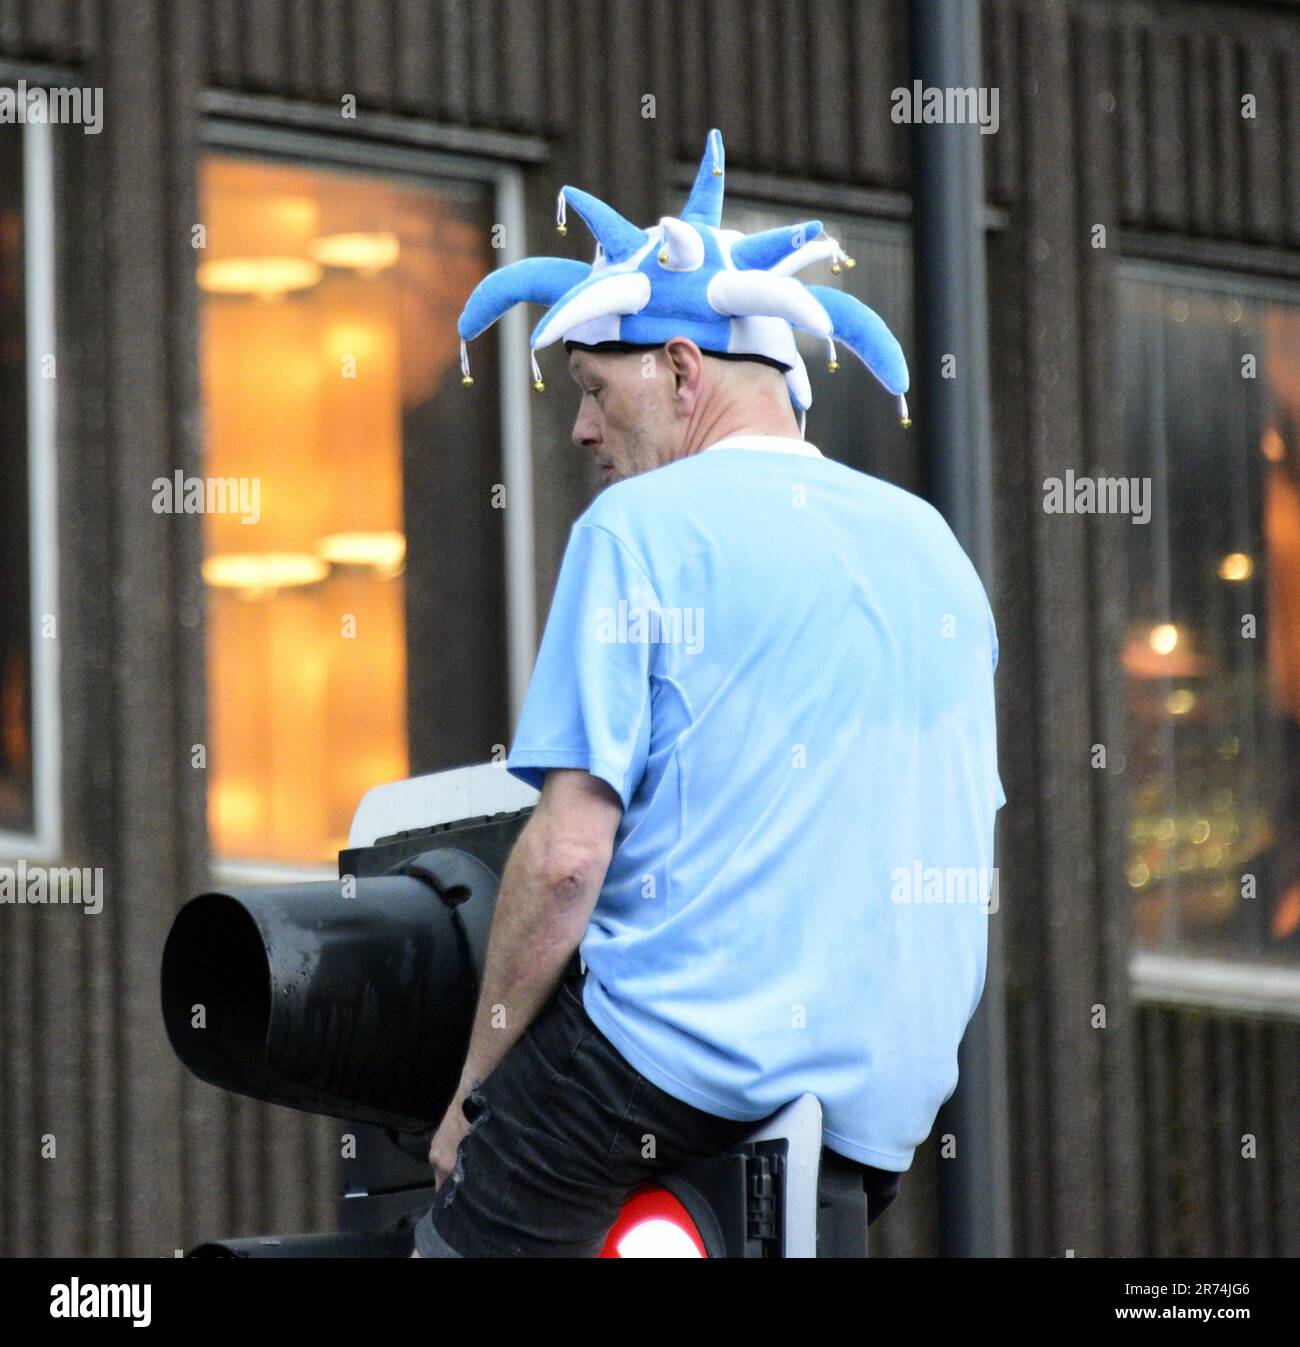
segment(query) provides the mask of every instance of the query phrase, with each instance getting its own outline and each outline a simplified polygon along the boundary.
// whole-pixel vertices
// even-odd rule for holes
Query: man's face
[[[671,414],[671,377],[662,365],[657,351],[593,352],[575,348],[570,352],[569,369],[582,394],[572,437],[577,446],[592,452],[605,484],[641,474],[670,461],[675,447],[673,436],[681,432]]]

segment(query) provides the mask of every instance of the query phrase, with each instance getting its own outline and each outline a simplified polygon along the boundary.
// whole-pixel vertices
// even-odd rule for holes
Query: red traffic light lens
[[[599,1258],[704,1258],[709,1256],[703,1240],[687,1209],[673,1194],[659,1186],[648,1186],[634,1191],[611,1228]]]

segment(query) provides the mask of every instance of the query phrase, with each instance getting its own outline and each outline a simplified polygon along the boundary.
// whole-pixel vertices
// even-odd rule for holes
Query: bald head
[[[592,453],[605,484],[630,477],[698,452],[709,444],[735,434],[751,433],[800,437],[783,371],[761,361],[722,358],[703,351],[689,338],[677,337],[658,348],[627,351],[589,351],[577,346],[570,350],[569,368],[583,395],[572,435],[574,443]]]

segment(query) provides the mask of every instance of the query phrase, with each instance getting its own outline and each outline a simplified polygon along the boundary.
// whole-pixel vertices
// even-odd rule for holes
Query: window
[[[1146,951],[1286,962],[1300,953],[1300,298],[1282,299],[1256,286],[1152,265],[1125,264],[1121,282],[1121,372],[1128,474],[1150,482],[1150,522],[1129,527],[1128,625],[1123,655],[1129,693],[1132,793],[1129,870],[1138,946]]]
[[[50,126],[0,123],[0,839],[30,856],[58,850],[57,631],[55,627],[54,496],[54,437],[53,224]]]
[[[895,399],[851,352],[839,344],[839,371],[829,372],[826,343],[796,329],[796,341],[809,375],[813,395],[805,426],[805,437],[828,456],[920,495],[924,493],[916,434],[899,426]],[[844,216],[833,217],[821,210],[800,216],[799,207],[782,206],[779,211],[730,199],[724,207],[723,227],[749,234],[794,223],[801,219],[821,219],[826,233],[836,239],[857,265],[834,274],[829,261],[813,263],[795,275],[805,284],[821,284],[848,291],[877,311],[908,353],[912,352],[911,233],[903,224]]]
[[[208,604],[209,824],[213,852],[225,861],[323,863],[335,859],[361,796],[373,785],[490,756],[508,734],[501,514],[492,492],[502,473],[495,362],[489,342],[475,347],[474,389],[462,388],[456,320],[472,287],[498,260],[491,247],[492,183],[386,175],[214,151],[204,159],[197,279],[203,298],[202,370],[207,459],[201,484],[176,483],[203,503]]]

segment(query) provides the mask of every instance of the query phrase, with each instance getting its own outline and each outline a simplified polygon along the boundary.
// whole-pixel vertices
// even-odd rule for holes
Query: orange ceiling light
[[[395,576],[401,572],[406,555],[406,541],[403,533],[395,530],[376,530],[333,533],[322,537],[315,546],[316,555],[332,565],[363,567],[385,577]]]
[[[400,246],[398,236],[390,231],[370,231],[361,230],[326,235],[314,239],[308,246],[310,257],[321,266],[352,270],[367,278],[396,264],[400,254]]]
[[[320,582],[329,572],[328,564],[319,557],[308,553],[266,552],[216,555],[206,558],[201,565],[204,581],[213,588],[235,590],[244,599],[266,599],[283,589],[303,587]]]
[[[308,248],[317,231],[320,214],[318,203],[305,194],[251,190],[235,180],[212,190],[205,204],[207,255],[198,267],[198,284],[206,293],[274,299],[288,293],[310,289],[322,279],[323,265],[309,255]]]

